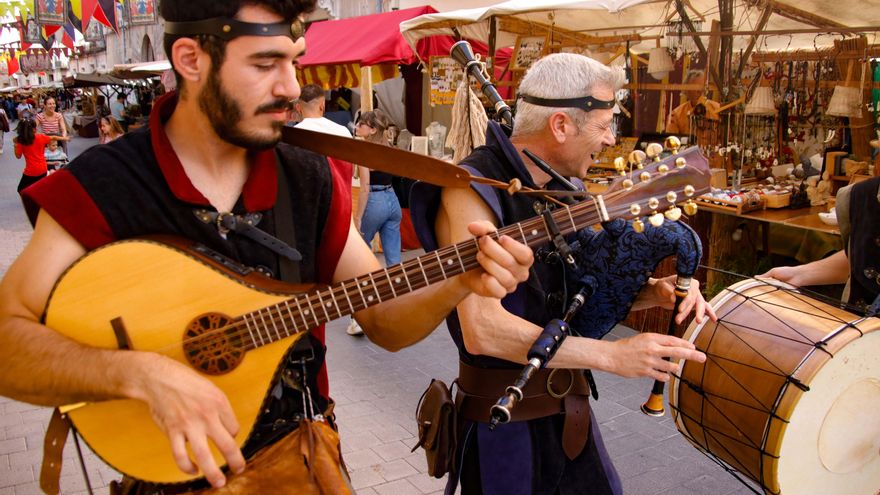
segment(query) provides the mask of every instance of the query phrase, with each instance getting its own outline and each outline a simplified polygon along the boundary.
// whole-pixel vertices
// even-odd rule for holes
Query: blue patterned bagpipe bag
[[[582,336],[600,339],[626,317],[639,292],[661,261],[671,255],[676,255],[676,271],[679,276],[690,278],[696,271],[702,255],[702,246],[699,237],[688,225],[680,222],[664,222],[659,228],[646,223],[644,232],[639,233],[634,230],[631,222],[617,219],[603,224],[602,230],[584,229],[577,233],[576,240],[571,245],[578,268],[566,270],[568,286],[577,290],[585,289],[587,298],[582,310],[577,313],[570,323],[573,331]]]

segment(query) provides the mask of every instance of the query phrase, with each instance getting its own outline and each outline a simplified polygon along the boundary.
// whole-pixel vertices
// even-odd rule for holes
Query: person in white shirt
[[[296,103],[296,110],[302,115],[303,119],[295,125],[295,127],[312,131],[346,137],[353,137],[347,128],[324,117],[325,109],[325,90],[318,84],[309,84],[302,87],[300,96]],[[348,335],[362,335],[363,331],[353,317],[347,329]]]
[[[320,85],[314,84],[309,84],[302,87],[301,94],[296,104],[297,109],[303,117],[302,121],[296,124],[296,127],[308,130],[346,137],[352,137],[351,132],[344,126],[338,124],[324,117],[325,109],[325,91]]]

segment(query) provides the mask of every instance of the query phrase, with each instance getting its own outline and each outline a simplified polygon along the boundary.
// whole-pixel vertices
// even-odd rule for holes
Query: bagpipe
[[[698,236],[690,227],[677,221],[681,216],[675,192],[670,192],[664,199],[672,206],[665,214],[657,212],[661,201],[655,197],[648,198],[647,222],[640,220],[641,206],[633,202],[628,213],[636,219],[629,222],[621,218],[607,219],[601,223],[601,229],[582,228],[567,239],[559,235],[551,235],[550,254],[568,265],[566,270],[567,284],[576,293],[562,319],[555,319],[548,323],[526,356],[529,362],[518,379],[492,409],[491,426],[509,421],[510,411],[522,397],[521,389],[536,370],[545,367],[568,334],[600,339],[618,323],[624,320],[642,288],[661,261],[671,255],[676,255],[676,314],[681,301],[688,293],[691,279],[698,268],[702,253],[702,245]],[[607,204],[609,200],[628,193],[636,187],[650,181],[654,174],[666,175],[671,169],[669,162],[682,169],[696,155],[705,160],[699,153],[691,153],[688,159],[678,155],[681,142],[672,137],[665,143],[674,156],[661,163],[662,145],[652,144],[643,151],[632,152],[626,161],[621,157],[614,161],[619,177],[600,198]],[[483,93],[495,107],[497,114],[507,126],[514,127],[513,113],[489,80],[483,64],[475,58],[467,41],[459,41],[452,46],[451,55],[478,82]],[[662,395],[663,383],[657,381],[649,401],[641,408],[646,414],[663,415]],[[525,154],[540,168],[570,190],[579,189],[538,157],[525,150]],[[696,205],[690,200],[685,208],[688,214],[696,213]],[[554,231],[551,219],[547,224],[550,231]],[[674,328],[674,318],[668,330]]]

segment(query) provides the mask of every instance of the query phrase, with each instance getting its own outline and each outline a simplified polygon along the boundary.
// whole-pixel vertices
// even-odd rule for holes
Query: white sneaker
[[[352,318],[348,327],[347,326],[346,334],[353,336],[363,335],[364,332],[358,324],[356,320]]]

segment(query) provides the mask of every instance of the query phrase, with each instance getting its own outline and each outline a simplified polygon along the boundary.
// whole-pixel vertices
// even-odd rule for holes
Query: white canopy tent
[[[667,35],[667,20],[678,19],[674,0],[511,0],[491,6],[423,15],[401,23],[401,32],[409,44],[415,48],[419,39],[435,35],[453,35],[455,28],[464,38],[490,42],[491,21],[495,22],[496,48],[512,46],[520,32],[527,29],[548,28],[564,37],[568,33],[597,37],[636,35],[652,39],[632,46],[643,53],[655,45],[654,37]],[[739,32],[757,30],[765,7],[771,7],[771,13],[762,30],[769,33],[760,37],[755,48],[760,51],[811,49],[833,46],[833,40],[842,37],[813,32],[782,34],[773,32],[827,29],[829,33],[842,28],[874,28],[867,41],[872,45],[880,32],[880,5],[876,1],[844,0],[831,0],[768,0],[734,0],[734,30]],[[702,21],[702,31],[708,32],[712,21],[720,18],[718,0],[684,0],[687,13],[693,21]],[[737,51],[749,44],[749,36],[735,36],[733,48]]]

